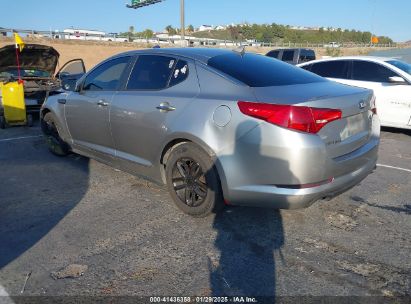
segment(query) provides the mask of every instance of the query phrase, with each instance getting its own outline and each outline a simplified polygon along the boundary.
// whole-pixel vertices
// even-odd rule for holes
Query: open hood
[[[38,70],[48,72],[52,77],[55,73],[55,72],[60,54],[52,47],[44,45],[34,44],[25,44],[23,51],[19,54],[19,58],[21,69],[27,69]],[[14,44],[0,48],[0,72],[5,71],[11,69],[17,68],[16,55],[16,49]]]

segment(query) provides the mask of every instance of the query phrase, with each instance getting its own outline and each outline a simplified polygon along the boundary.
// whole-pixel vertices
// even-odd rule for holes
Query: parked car
[[[167,185],[172,198],[180,209],[193,216],[200,217],[221,209],[225,204],[282,208],[299,208],[308,206],[319,199],[332,197],[356,185],[375,169],[379,142],[379,124],[372,108],[373,91],[341,85],[277,60],[255,54],[218,49],[149,49],[119,54],[99,64],[79,80],[74,91],[49,97],[41,110],[43,130],[51,151],[58,155],[65,155],[71,151],[93,158],[117,168]]]
[[[26,44],[23,50],[19,56],[20,69],[21,77],[24,82],[24,91],[26,108],[28,113],[37,113],[46,98],[48,94],[55,92],[63,88],[68,89],[76,83],[74,82],[85,73],[85,69],[83,61],[79,59],[72,60],[63,65],[56,75],[56,69],[60,55],[54,48],[49,46],[36,44]],[[18,70],[16,60],[16,50],[14,44],[0,48],[0,82],[10,82],[18,79]],[[3,109],[0,104],[0,116]]]
[[[324,45],[324,47],[329,48],[338,48],[342,46],[338,43],[336,42],[329,42],[329,43]]]
[[[372,89],[376,97],[376,104],[379,118],[382,126],[411,129],[411,65],[394,58],[363,56],[356,56],[352,57],[342,57],[325,59],[299,65],[302,68],[337,82],[354,86]]]
[[[266,56],[278,59],[283,61],[294,65],[305,62],[311,61],[316,59],[315,51],[311,49],[297,48],[293,49],[279,49],[273,50],[267,53]]]

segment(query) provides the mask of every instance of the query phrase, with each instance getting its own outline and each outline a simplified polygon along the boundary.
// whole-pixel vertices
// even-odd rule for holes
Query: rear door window
[[[127,86],[127,90],[158,90],[165,89],[168,85],[173,72],[177,62],[177,59],[172,57],[156,55],[140,55],[137,60],[133,68],[128,81]]]
[[[353,80],[376,82],[389,83],[389,77],[398,76],[395,72],[377,63],[364,61],[353,60]]]
[[[169,83],[169,87],[171,87],[176,85],[186,80],[189,74],[189,69],[188,64],[186,61],[182,60],[178,60],[177,64],[176,64]]]
[[[208,65],[230,76],[251,87],[263,87],[289,85],[302,84],[328,81],[324,79],[297,67],[288,64],[277,60],[273,60],[269,57],[256,54],[247,53],[242,55],[233,52],[209,58]]]
[[[328,61],[324,62],[314,63],[311,68],[311,72],[312,72],[323,77],[335,78],[340,79],[348,79],[349,61],[345,60],[336,60],[334,61]]]
[[[283,50],[282,61],[288,62],[292,62],[294,58],[294,51],[292,50],[285,50],[284,52]]]

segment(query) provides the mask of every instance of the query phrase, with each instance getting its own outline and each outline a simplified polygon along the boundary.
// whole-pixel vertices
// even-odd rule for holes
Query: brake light
[[[370,102],[371,108],[371,110],[373,114],[377,114],[376,99],[375,95],[374,95],[371,100]]]
[[[285,128],[314,134],[319,132],[325,125],[335,120],[341,119],[342,115],[342,111],[337,109],[313,108],[304,106],[282,105],[275,104],[261,103],[239,101],[238,104],[240,111],[244,114]]]

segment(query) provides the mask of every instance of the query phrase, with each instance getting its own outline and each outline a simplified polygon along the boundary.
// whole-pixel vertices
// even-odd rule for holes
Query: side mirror
[[[399,76],[392,76],[394,77],[389,77],[389,82],[393,84],[405,84],[407,83],[404,78],[403,78]]]

